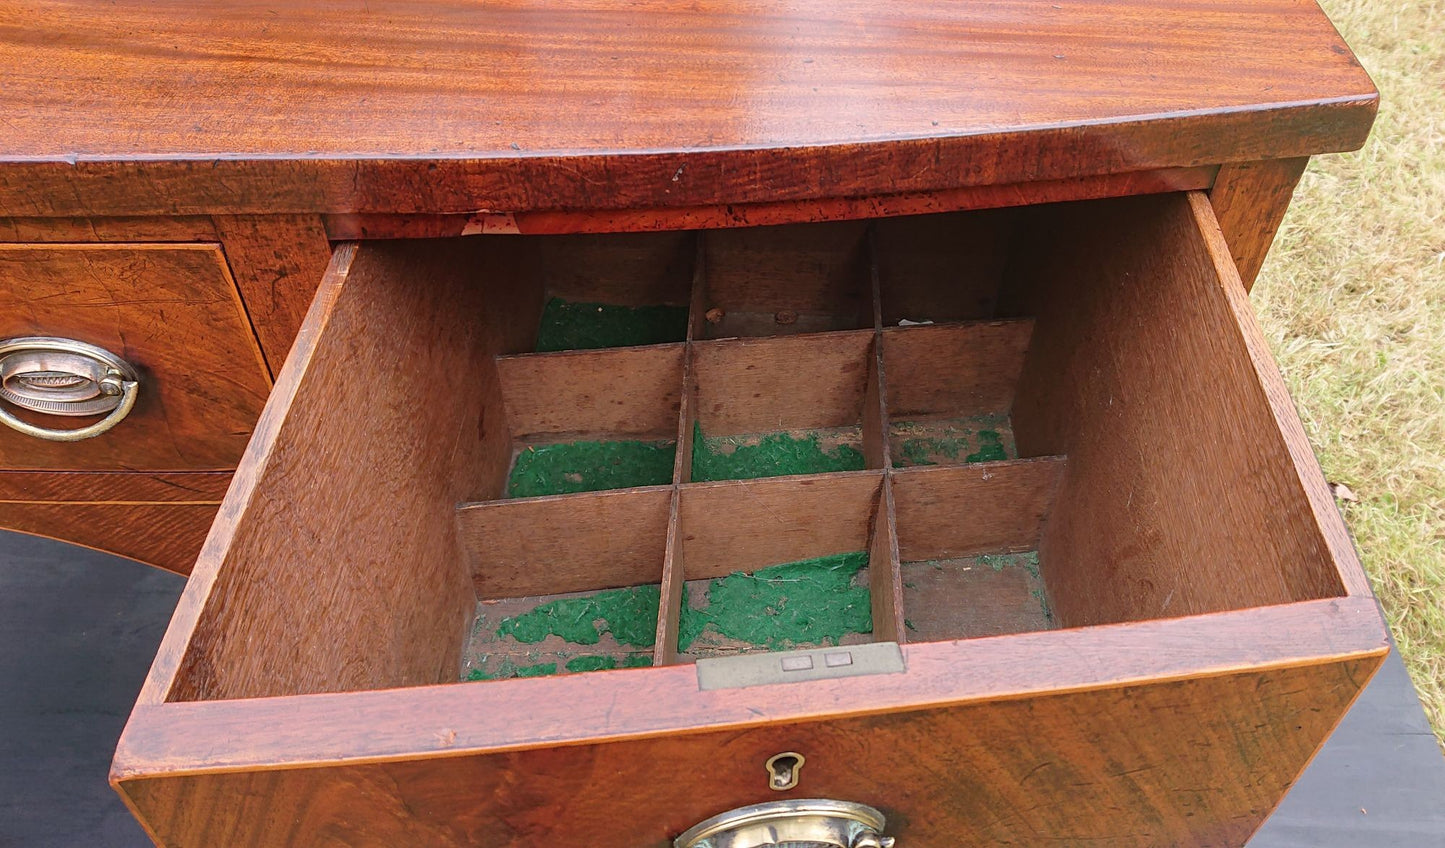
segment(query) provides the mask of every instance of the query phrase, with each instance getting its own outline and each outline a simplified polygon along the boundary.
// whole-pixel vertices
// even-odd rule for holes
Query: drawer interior
[[[1166,195],[1022,209],[719,231],[593,236],[513,236],[342,246],[205,552],[219,561],[167,699],[234,698],[592,672],[691,662],[697,658],[871,641],[936,642],[1180,616],[1345,595],[1344,587],[1250,354],[1259,330],[1241,322],[1208,241],[1218,237],[1195,197]]]

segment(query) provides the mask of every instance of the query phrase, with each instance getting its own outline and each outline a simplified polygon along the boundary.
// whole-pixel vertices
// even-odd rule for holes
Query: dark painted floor
[[[0,848],[144,846],[150,844],[106,782],[111,752],[183,585],[180,578],[128,561],[52,542],[0,531]],[[1398,657],[1392,657],[1305,775],[1249,848],[1445,848],[1445,764]]]

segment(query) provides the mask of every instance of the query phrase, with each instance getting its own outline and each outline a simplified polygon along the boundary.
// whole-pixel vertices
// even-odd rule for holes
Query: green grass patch
[[[760,437],[705,437],[699,424],[694,427],[692,477],[694,481],[749,479],[794,475],[861,470],[865,468],[865,460],[861,451],[848,445],[824,446],[817,434],[794,436],[787,433],[770,434]]]
[[[674,442],[610,441],[580,441],[529,447],[520,453],[508,478],[508,497],[531,497],[667,484],[671,482],[675,450]]]
[[[644,345],[683,341],[686,337],[688,309],[684,306],[651,306],[631,307],[594,303],[569,302],[560,298],[551,298],[544,307],[536,347],[537,352],[591,349]]]
[[[682,607],[679,625],[679,651],[686,652],[708,633],[774,651],[810,645],[836,645],[845,635],[872,632],[870,597],[867,585],[860,585],[858,575],[868,562],[867,552],[853,552],[773,566],[751,574],[737,573],[710,581],[706,589],[707,606],[699,608],[687,602]]]

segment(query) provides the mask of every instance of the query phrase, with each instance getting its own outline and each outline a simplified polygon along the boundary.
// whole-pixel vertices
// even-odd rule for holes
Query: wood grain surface
[[[877,804],[889,814],[894,834],[922,845],[1032,841],[1043,832],[1103,845],[1239,845],[1257,826],[1371,674],[1386,649],[1377,612],[1371,599],[1339,599],[1192,618],[905,647],[906,674],[701,692],[689,666],[363,693],[137,707],[121,741],[111,778],[164,845],[201,845],[217,832],[248,845],[285,842],[529,846],[575,842],[617,848],[658,846],[700,819],[733,806],[778,797],[763,786],[762,761],[777,751],[800,750],[810,759],[799,794],[853,798]],[[615,815],[618,785],[638,800],[627,816]],[[555,815],[557,797],[567,797],[567,815]]]
[[[1067,463],[1062,456],[1037,459],[898,469],[890,473],[896,506],[899,555],[904,562],[939,559],[1009,551],[1029,551],[1037,547]]]
[[[229,472],[42,472],[0,471],[0,503],[12,501],[46,501],[72,503],[146,502],[163,503],[197,503],[220,504],[233,476]]]
[[[1033,321],[1019,320],[891,328],[881,332],[882,357],[888,374],[887,407],[891,420],[928,416],[963,417],[1007,413],[1012,405],[1019,374],[1034,331]]]
[[[448,237],[500,229],[521,234],[614,233],[766,226],[793,223],[855,220],[1022,206],[1033,204],[1210,188],[1219,167],[1206,165],[1001,185],[985,185],[932,191],[859,197],[690,207],[601,210],[554,210],[505,214],[485,213],[449,215],[421,214],[332,214],[325,216],[327,232],[333,240]]]
[[[529,239],[529,251],[538,264],[547,295],[574,301],[633,306],[688,305],[696,255],[697,234],[684,232],[650,234],[604,233]]]
[[[604,0],[513,1],[477,6],[447,2],[288,2],[257,10],[215,0],[159,5],[132,0],[99,6],[75,0],[14,0],[1,6],[0,70],[7,81],[0,104],[8,120],[0,183],[0,215],[520,212],[539,209],[672,207],[876,195],[1314,154],[1360,146],[1374,117],[1376,90],[1317,6],[1294,0],[1177,1],[1075,0],[1042,6],[1022,0],[975,4],[928,0],[882,6],[862,0],[802,3],[650,0],[622,11]]]
[[[39,470],[230,470],[238,461],[272,384],[223,256],[217,246],[197,244],[157,245],[109,244],[0,245],[0,338],[23,336],[61,336],[104,347],[137,367],[142,376],[136,408],[110,432],[75,444],[45,441],[0,428],[0,468]],[[71,428],[94,419],[69,419],[18,412],[19,416],[48,427]]]
[[[456,513],[461,542],[471,550],[472,576],[478,598],[485,599],[577,592],[661,582],[663,573],[663,556],[667,538],[672,495],[669,487],[644,488],[484,502],[464,505]]]
[[[669,440],[676,437],[684,374],[685,344],[667,344],[636,347],[529,354],[497,357],[496,364],[505,403],[508,426],[514,439],[562,440],[619,438]]]
[[[1062,626],[1076,626],[1368,592],[1361,567],[1253,315],[1206,198],[1195,193],[1103,202],[1102,206],[1064,208],[1035,231],[1013,274],[1037,322],[1012,413],[1020,456],[1068,455],[1068,468],[1039,549],[1050,602]]]
[[[993,318],[1009,240],[1017,214],[1009,210],[989,213],[943,214],[879,220],[874,224],[881,293],[881,322],[884,327],[897,326],[900,320],[944,322]]]
[[[143,242],[214,242],[218,240],[217,230],[211,219],[203,216],[156,216],[151,217],[43,218],[0,218],[0,242],[28,243]]]
[[[484,289],[476,275],[498,270],[491,242],[456,240],[448,242],[390,242],[338,250],[240,468],[153,670],[176,698],[239,697],[425,683],[453,678],[476,601],[469,570],[458,543],[453,511],[492,466],[509,458],[509,435],[494,416],[483,416],[483,380],[495,354],[515,351],[534,330],[509,321],[535,299],[535,286],[505,275]],[[265,652],[252,649],[258,637],[273,645]]]
[[[279,372],[331,257],[331,248],[319,215],[265,215],[261,216],[218,216],[213,219],[233,275],[261,346],[271,374]]]
[[[696,389],[698,419],[706,436],[764,433],[789,430],[860,426],[874,340],[872,329],[780,337],[712,340],[692,344],[692,377]]]
[[[686,581],[722,577],[735,572],[752,572],[765,567],[824,556],[868,550],[871,525],[881,480],[877,472],[845,472],[833,474],[697,483],[682,487],[680,494],[681,539]]]
[[[1308,156],[1299,158],[1230,164],[1221,169],[1208,195],[1219,225],[1236,264],[1242,283],[1247,292],[1252,287],[1292,198],[1294,190],[1308,163]]]
[[[118,501],[100,503],[52,502],[0,502],[0,525],[7,529],[56,539],[80,546],[118,555],[183,575],[189,575],[219,507],[219,501],[208,503],[134,502]]]
[[[895,504],[891,475],[884,473],[870,527],[869,554],[869,587],[874,641],[906,642],[905,612]],[[963,599],[954,599],[955,604]]]

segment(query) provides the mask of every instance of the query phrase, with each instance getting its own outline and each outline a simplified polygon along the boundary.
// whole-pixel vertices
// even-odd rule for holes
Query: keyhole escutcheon
[[[765,767],[769,775],[769,787],[776,791],[783,791],[793,789],[798,785],[801,769],[805,763],[804,755],[794,752],[784,752],[773,756],[766,761]]]

